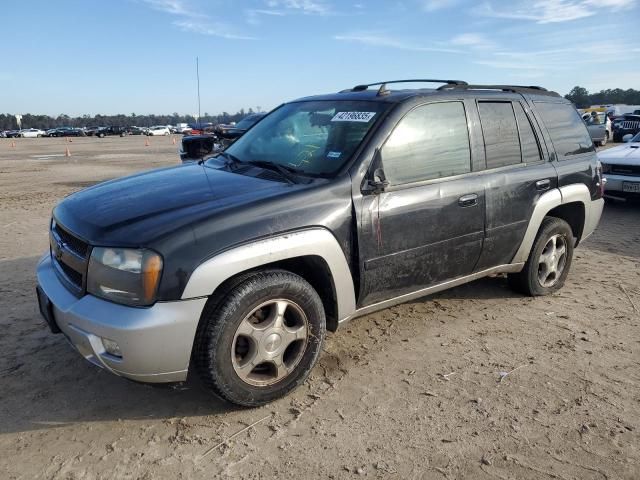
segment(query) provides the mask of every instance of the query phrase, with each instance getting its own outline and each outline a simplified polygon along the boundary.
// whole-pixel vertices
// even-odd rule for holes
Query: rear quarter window
[[[550,135],[557,157],[559,161],[567,160],[574,155],[595,151],[591,138],[583,121],[578,113],[572,105],[561,103],[534,102],[540,113]]]

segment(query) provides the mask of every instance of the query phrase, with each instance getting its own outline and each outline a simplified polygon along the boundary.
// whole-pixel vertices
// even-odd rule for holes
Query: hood
[[[191,224],[195,218],[210,216],[231,206],[235,207],[263,200],[268,197],[284,193],[299,186],[232,173],[195,164],[188,164],[170,168],[155,170],[99,184],[73,194],[62,201],[54,210],[54,216],[59,223],[86,241],[96,245],[144,246],[161,237]]]
[[[608,149],[597,154],[601,162],[607,164],[632,165],[640,165],[640,142],[635,142],[631,143],[626,143],[626,144]]]

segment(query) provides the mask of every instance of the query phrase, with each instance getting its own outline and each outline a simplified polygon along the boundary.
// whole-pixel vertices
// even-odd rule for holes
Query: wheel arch
[[[279,235],[236,247],[225,251],[205,261],[194,270],[183,292],[182,299],[202,297],[211,297],[227,289],[248,272],[272,268],[279,268],[298,274],[310,283],[321,297],[327,317],[327,328],[334,331],[340,320],[348,317],[355,312],[355,291],[351,271],[342,250],[334,236],[325,228],[313,228]]]
[[[535,206],[521,244],[511,263],[519,263],[526,262],[538,232],[543,221],[546,216],[555,216],[568,222],[576,238],[576,245],[593,231],[599,220],[602,209],[601,201],[595,207],[589,189],[585,184],[572,184],[549,191],[540,197]]]

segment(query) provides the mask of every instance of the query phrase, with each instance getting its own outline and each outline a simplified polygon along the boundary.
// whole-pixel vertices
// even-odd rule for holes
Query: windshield
[[[335,173],[349,160],[375,122],[389,105],[379,102],[353,101],[307,101],[287,104],[273,112],[225,150],[242,162],[267,162],[295,169],[303,173],[314,175],[327,175]]]

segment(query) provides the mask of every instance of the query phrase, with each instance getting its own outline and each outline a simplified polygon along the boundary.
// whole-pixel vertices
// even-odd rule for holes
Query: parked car
[[[120,126],[111,126],[107,127],[101,127],[95,132],[95,136],[99,138],[103,138],[107,136],[118,136],[123,137],[129,134],[129,128]]]
[[[47,136],[54,137],[75,137],[86,136],[85,131],[79,128],[65,127],[58,128],[47,131]]]
[[[186,123],[178,123],[175,128],[176,128],[176,132],[182,134],[190,134],[192,130],[192,128]]]
[[[618,146],[599,152],[598,156],[602,164],[603,173],[606,180],[605,187],[605,194],[616,197],[629,198],[640,198],[640,132],[633,136],[627,134],[624,145]]]
[[[170,130],[165,126],[154,126],[149,128],[146,134],[149,136],[162,136],[162,135],[166,136],[170,135]]]
[[[145,130],[144,129],[140,127],[133,126],[128,128],[128,131],[130,135],[141,135],[145,134]]]
[[[621,142],[624,136],[629,134],[634,135],[640,131],[640,111],[639,114],[626,114],[616,118],[613,123],[613,140],[617,142]]]
[[[41,312],[53,332],[61,332],[85,359],[111,372],[141,382],[176,382],[196,373],[215,395],[244,406],[260,406],[285,395],[305,380],[321,354],[326,330],[334,331],[354,318],[490,275],[507,273],[510,286],[530,296],[549,295],[562,287],[570,271],[574,249],[595,230],[603,209],[601,168],[586,127],[569,100],[539,87],[469,85],[464,82],[427,80],[443,84],[437,89],[389,90],[385,84],[361,85],[338,93],[301,99],[280,105],[224,151],[206,161],[155,170],[89,187],[65,198],[54,208],[50,228],[50,248],[37,265],[38,299]]]
[[[594,114],[589,112],[582,115],[583,120],[584,120],[592,140],[596,145],[603,146],[613,137],[612,122],[604,112],[594,112]]]
[[[247,116],[234,125],[220,125],[215,128],[215,132],[222,138],[230,140],[235,140],[241,136],[250,128],[254,125],[266,115],[266,113],[256,113]]]
[[[182,137],[181,146],[179,153],[180,158],[183,163],[199,161],[225,148],[221,140],[215,134],[202,134],[200,135],[186,135]]]
[[[24,138],[37,138],[42,137],[45,135],[45,131],[38,129],[32,128],[28,128],[30,129],[24,129],[20,130],[18,136]]]
[[[85,134],[88,136],[94,136],[98,130],[105,128],[107,127],[93,126],[92,127],[88,127],[84,129]]]
[[[19,137],[20,131],[21,130],[8,130],[4,132],[6,138],[15,138]]]

